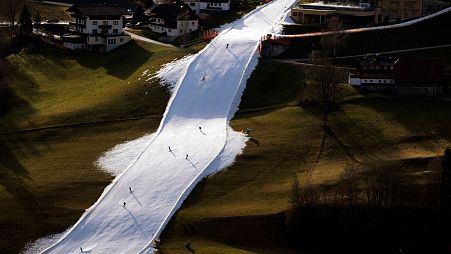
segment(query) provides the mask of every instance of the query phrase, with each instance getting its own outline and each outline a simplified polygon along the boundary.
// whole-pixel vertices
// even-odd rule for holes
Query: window
[[[113,33],[118,33],[118,29],[113,29]]]
[[[168,32],[172,32],[172,29],[170,28],[168,28]]]
[[[195,3],[190,3],[190,6],[195,6]]]
[[[98,22],[96,21],[92,21],[92,25],[98,25]]]
[[[118,25],[118,21],[113,21],[113,25]]]
[[[120,38],[120,42],[123,42],[124,39],[122,38]]]
[[[97,29],[92,29],[92,33],[95,34],[97,34]]]
[[[103,21],[103,25],[108,25],[108,21]]]

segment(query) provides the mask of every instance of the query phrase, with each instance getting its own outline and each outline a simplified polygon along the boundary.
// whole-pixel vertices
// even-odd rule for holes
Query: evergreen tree
[[[451,174],[451,148],[449,147],[447,147],[444,152],[444,156],[442,162],[443,173],[449,175]]]
[[[451,210],[451,151],[450,147],[447,147],[444,152],[443,161],[442,159],[441,191],[441,204],[442,208],[445,208],[448,212],[450,208]]]
[[[148,8],[152,6],[153,4],[154,6],[154,1],[152,0],[145,0],[144,3],[145,3],[145,7]]]
[[[144,10],[142,5],[138,5],[133,14],[133,18],[136,20],[142,20],[144,16]]]
[[[30,33],[32,30],[32,22],[30,14],[26,5],[25,4],[20,15],[18,23],[19,23],[20,27],[20,31],[26,33]]]
[[[42,19],[39,12],[37,10],[36,13],[34,17],[34,22],[39,25],[40,25],[40,24],[42,20]]]

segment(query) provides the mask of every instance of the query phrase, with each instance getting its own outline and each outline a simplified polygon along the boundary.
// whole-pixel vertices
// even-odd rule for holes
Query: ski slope
[[[239,20],[224,27],[220,35],[216,38],[192,60],[171,98],[159,128],[152,139],[130,166],[117,177],[105,190],[97,202],[85,212],[76,224],[58,241],[42,253],[80,253],[80,247],[87,253],[149,253],[153,251],[151,241],[157,238],[171,217],[197,183],[211,171],[210,167],[226,147],[228,122],[235,112],[247,79],[257,64],[257,48],[262,35],[273,32],[283,18],[286,11],[297,0],[276,0],[253,11]]]

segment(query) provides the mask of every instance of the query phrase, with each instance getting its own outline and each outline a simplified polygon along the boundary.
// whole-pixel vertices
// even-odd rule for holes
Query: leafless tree
[[[289,198],[289,202],[292,209],[306,208],[310,208],[314,206],[318,201],[319,197],[319,195],[310,182],[306,182],[305,186],[301,186],[298,179],[297,180],[297,176],[293,183],[290,194]]]
[[[336,16],[334,16],[329,19],[328,24],[326,31],[330,32],[330,34],[321,37],[321,45],[324,52],[326,56],[331,56],[335,59],[338,49],[346,45],[347,35],[341,32],[344,28],[342,21]]]
[[[15,23],[17,11],[17,6],[18,4],[16,0],[8,0],[7,15],[9,17],[7,17],[10,24],[10,37],[12,37],[14,32],[16,21]]]
[[[330,114],[332,107],[336,106],[337,102],[341,97],[341,92],[343,88],[344,72],[340,69],[335,67],[325,58],[323,53],[318,51],[313,51],[310,57],[311,61],[314,65],[307,71],[307,76],[311,82],[309,91],[311,92],[312,99],[318,103],[322,110],[323,116],[323,128],[328,129],[328,115]]]
[[[346,167],[344,171],[344,178],[346,179],[345,194],[347,198],[349,207],[353,207],[355,205],[358,200],[359,193],[359,189],[358,174],[360,170],[360,166],[359,165],[351,164]]]

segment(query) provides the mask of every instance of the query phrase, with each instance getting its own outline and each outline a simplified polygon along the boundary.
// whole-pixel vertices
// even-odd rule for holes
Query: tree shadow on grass
[[[3,134],[0,138],[0,183],[11,196],[20,203],[25,210],[33,217],[38,225],[42,225],[46,217],[43,212],[33,193],[29,189],[24,180],[31,180],[29,172],[12,151],[13,150],[10,144],[16,145],[16,140],[10,140]],[[26,145],[25,149],[33,149],[31,145]]]
[[[96,54],[90,53],[81,55],[79,54],[73,57],[80,65],[93,69],[103,68],[106,70],[107,74],[116,77],[120,79],[125,80],[132,74],[150,58],[154,53],[147,50],[134,41],[131,41],[125,45],[118,48],[108,53]],[[126,59],[133,59],[132,61]]]
[[[400,124],[412,133],[419,133],[422,135],[431,135],[432,138],[437,132],[441,137],[449,142],[451,141],[451,134],[450,130],[451,122],[451,98],[429,97],[402,97],[380,96],[366,96],[347,102],[349,103],[372,108],[382,114],[387,114],[394,120]]]

